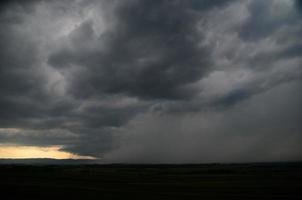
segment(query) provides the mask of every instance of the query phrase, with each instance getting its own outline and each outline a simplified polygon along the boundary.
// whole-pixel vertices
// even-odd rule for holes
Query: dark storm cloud
[[[192,12],[193,4],[183,1],[130,1],[121,3],[114,11],[117,22],[114,30],[111,30],[101,35],[99,39],[106,41],[106,46],[104,50],[98,50],[98,46],[94,52],[87,52],[85,48],[73,49],[63,48],[54,53],[50,58],[49,63],[56,67],[65,67],[73,64],[85,67],[86,72],[75,79],[81,80],[73,86],[72,91],[75,95],[85,96],[85,91],[91,91],[97,93],[123,93],[139,97],[145,99],[161,99],[188,98],[194,96],[194,91],[190,90],[186,85],[200,79],[207,70],[209,66],[209,54],[207,50],[199,46],[202,37],[197,30],[196,24],[201,17],[196,13]],[[93,38],[93,31],[89,22],[85,22],[71,34],[71,41],[76,43],[84,38]]]
[[[2,124],[6,121],[18,121],[19,118],[32,116],[37,109],[33,104],[32,100],[33,97],[42,98],[43,94],[39,94],[41,91],[41,78],[33,76],[34,70],[34,66],[37,58],[35,56],[37,49],[34,42],[22,37],[22,34],[15,30],[13,26],[8,22],[1,20],[0,43],[1,48],[0,53],[1,62],[0,63],[0,92],[1,98],[0,102],[1,110],[0,116]],[[5,19],[5,13],[0,17]]]
[[[15,0],[4,0],[0,2],[0,10],[2,11],[8,7],[11,6],[19,6],[23,8],[24,10],[24,8],[28,8],[28,9],[32,7],[33,3],[40,1],[42,0],[29,0],[25,1]]]
[[[113,143],[113,135],[116,131],[109,128],[102,128],[96,129],[86,128],[76,129],[76,133],[80,132],[78,139],[73,142],[65,143],[65,145],[63,149],[62,150],[76,153],[82,155],[92,156],[100,158],[106,153],[115,148],[114,144]]]
[[[30,144],[39,145],[58,143],[67,143],[61,136],[56,136],[49,133],[48,129],[58,128],[64,124],[62,115],[67,115],[74,106],[74,102],[65,102],[58,99],[52,99],[52,95],[48,93],[45,89],[47,85],[45,81],[46,77],[42,69],[39,48],[39,43],[31,36],[31,32],[27,32],[26,27],[26,17],[35,13],[34,4],[41,1],[1,1],[0,26],[0,47],[1,45],[0,56],[1,60],[0,65],[0,124],[1,128],[12,128],[21,129],[18,133],[14,135],[6,133],[6,131],[2,132],[0,137],[1,143],[17,143],[26,145]]]
[[[234,105],[239,102],[247,98],[253,94],[249,92],[249,91],[241,89],[242,90],[235,90],[226,95],[222,97],[218,100],[216,102],[214,101],[212,105],[214,106],[218,106],[227,107]]]
[[[279,58],[290,58],[301,57],[302,55],[302,41],[300,44],[296,44],[291,46],[284,50],[279,54]]]
[[[197,0],[192,0],[194,1],[188,1],[190,5],[191,4],[193,9],[200,10],[209,10],[214,8],[218,8],[226,5],[232,2],[237,1],[235,0],[227,0],[223,1],[219,0],[201,0],[203,1]]]
[[[22,145],[62,145],[64,150],[83,155],[89,155],[103,158],[109,162],[165,162],[238,161],[263,159],[274,160],[279,156],[283,159],[298,158],[300,148],[295,144],[301,141],[299,120],[301,119],[300,104],[301,95],[297,92],[301,89],[301,17],[299,13],[301,1],[291,1],[185,0],[67,1],[14,1],[0,2],[0,143],[14,143]],[[285,150],[275,154],[278,145]],[[279,102],[278,96],[282,96]],[[287,137],[287,131],[291,136]]]
[[[301,0],[296,0],[295,2],[298,10],[299,9],[302,13],[302,1]]]
[[[123,125],[135,115],[139,112],[145,111],[144,110],[144,108],[137,105],[138,106],[130,106],[123,108],[117,108],[97,107],[93,107],[89,108],[82,113],[80,113],[80,117],[82,121],[82,123],[85,123],[85,126],[93,128],[110,127],[119,127]]]

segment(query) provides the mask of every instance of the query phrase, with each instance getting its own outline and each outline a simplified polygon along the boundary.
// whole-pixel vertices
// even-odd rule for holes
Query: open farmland
[[[5,164],[0,166],[0,172],[1,184],[0,182],[1,193],[13,197],[49,198],[68,197],[95,198],[128,198],[153,199],[301,199],[302,189],[302,163],[281,163],[263,164],[260,163],[256,164],[219,164],[197,165],[93,165],[18,165]]]

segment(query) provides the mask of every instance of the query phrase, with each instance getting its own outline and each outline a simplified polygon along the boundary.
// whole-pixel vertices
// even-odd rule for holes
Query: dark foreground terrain
[[[31,197],[30,199],[60,198],[95,199],[182,199],[262,199],[302,199],[302,163],[296,163],[246,164],[224,164],[196,165],[81,165],[36,165],[4,164],[0,165],[0,185],[1,199],[6,195],[10,199]]]

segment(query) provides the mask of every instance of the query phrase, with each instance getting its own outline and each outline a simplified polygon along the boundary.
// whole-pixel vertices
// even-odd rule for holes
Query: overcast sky
[[[298,0],[94,0],[70,0],[54,1],[38,0],[24,1],[12,0],[0,2],[0,145],[13,144],[23,146],[63,146],[62,150],[79,155],[97,157],[106,162],[150,162],[154,163],[275,161],[298,160],[302,158],[302,1]]]

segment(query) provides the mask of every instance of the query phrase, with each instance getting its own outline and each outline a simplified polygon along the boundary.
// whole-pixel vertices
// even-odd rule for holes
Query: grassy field
[[[7,195],[12,198],[23,198],[27,197],[34,198],[60,198],[101,199],[120,199],[124,198],[141,199],[239,199],[243,200],[248,199],[302,199],[302,163],[279,163],[263,164],[260,163],[256,164],[222,164],[200,165],[14,165],[8,164],[4,165],[0,165],[0,188],[2,196]]]

